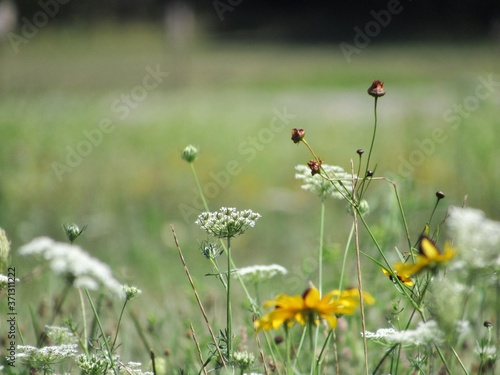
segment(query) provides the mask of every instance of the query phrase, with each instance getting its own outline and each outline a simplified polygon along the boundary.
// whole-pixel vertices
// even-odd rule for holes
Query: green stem
[[[111,349],[114,350],[120,327],[124,311],[128,301],[128,299],[126,299],[122,307],[117,325],[117,326],[114,339],[112,345],[111,344]]]
[[[343,286],[343,282],[346,264],[347,256],[349,247],[353,237],[354,231],[354,222],[351,227],[351,228],[347,242],[345,247],[343,260],[342,265],[341,273],[340,275],[339,288],[338,286],[339,291],[342,291]]]
[[[227,295],[226,302],[227,312],[226,310],[227,316],[226,315],[227,321],[226,328],[227,330],[227,350],[228,360],[231,361],[232,353],[232,334],[231,299],[230,300],[231,292],[231,256],[230,237],[227,237],[227,259],[228,257],[227,266]]]
[[[89,354],[88,345],[86,344],[88,341],[87,323],[84,302],[82,292],[80,288],[78,288],[78,290],[80,301],[82,317],[83,325],[83,331],[82,336],[83,334],[84,341],[83,342],[79,334],[78,337],[79,344],[84,351],[87,358],[89,358]]]
[[[370,147],[367,160],[364,176],[362,178],[362,182],[359,189],[359,199],[361,200],[366,190],[365,187],[365,183],[367,176],[367,172],[369,169],[372,152],[376,135],[378,119],[377,118],[377,97],[375,97],[374,106],[374,126],[372,138]]]
[[[191,168],[199,194],[203,202],[205,210],[208,211],[209,211],[208,205],[203,192],[197,176],[196,169],[195,171],[194,163],[189,163],[191,167]]]
[[[322,289],[323,281],[322,277],[323,273],[323,250],[324,234],[325,212],[326,201],[326,197],[323,195],[321,199],[320,225],[319,244],[319,249],[318,260],[319,266],[318,275],[319,273],[318,281],[319,283],[318,288],[321,298],[322,294]]]
[[[96,320],[102,335],[110,361],[111,367],[112,368],[115,375],[119,375],[118,374],[116,370],[111,349],[107,338],[105,334],[105,332],[102,326],[96,309],[94,305],[90,295],[87,289],[84,289],[94,314]]]

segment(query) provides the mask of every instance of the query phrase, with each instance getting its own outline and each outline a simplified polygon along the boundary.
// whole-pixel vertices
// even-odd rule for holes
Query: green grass
[[[197,241],[206,237],[194,223],[195,215],[187,222],[179,210],[179,204],[192,205],[195,185],[187,164],[180,159],[180,151],[190,142],[202,150],[195,164],[204,187],[233,160],[242,170],[208,202],[212,210],[224,206],[251,208],[264,216],[250,235],[234,240],[234,258],[238,266],[276,262],[293,271],[317,248],[318,202],[294,180],[294,166],[311,159],[305,148],[295,146],[290,140],[290,128],[301,127],[307,130],[307,138],[324,161],[348,169],[358,147],[368,149],[372,130],[372,100],[365,92],[373,79],[383,79],[388,94],[379,101],[379,128],[372,162],[378,163],[377,174],[390,177],[398,183],[414,237],[421,230],[435,202],[434,193],[439,190],[446,192],[446,205],[461,205],[466,194],[468,205],[484,210],[492,219],[499,219],[500,158],[497,143],[499,87],[455,130],[442,117],[453,105],[474,94],[480,76],[494,75],[499,81],[498,46],[488,44],[452,45],[386,45],[373,43],[347,64],[337,45],[272,45],[244,42],[231,44],[204,38],[176,55],[166,41],[161,27],[130,25],[123,27],[97,27],[89,30],[46,27],[16,55],[7,43],[2,46],[0,76],[0,226],[6,230],[14,248],[12,260],[21,277],[30,272],[34,264],[16,255],[15,249],[36,236],[47,235],[63,241],[62,223],[75,222],[89,227],[79,243],[91,253],[111,265],[119,279],[142,288],[144,303],[133,306],[144,325],[148,317],[155,317],[156,351],[176,346],[190,319],[201,323],[171,239],[169,224],[175,225],[184,252],[202,294],[222,305],[215,280],[205,281],[209,266],[198,252]],[[374,212],[368,217],[390,247],[405,244],[397,223],[392,192],[388,184],[375,183],[368,197]],[[82,131],[96,129],[103,118],[110,118],[115,128],[60,182],[53,170],[53,162],[65,162],[68,146],[75,148],[84,138]],[[159,65],[170,75],[122,120],[111,104],[141,84],[147,68]],[[415,141],[427,140],[434,128],[442,128],[446,138],[408,179],[397,175],[401,157],[407,159],[416,146]],[[333,250],[344,245],[348,230],[344,203],[328,203],[326,241]],[[29,339],[30,325],[27,312],[39,302],[31,297],[47,289],[56,294],[61,285],[53,284],[46,288],[47,276],[42,276],[42,282],[19,287],[19,306],[26,318],[21,324]],[[276,109],[296,116],[277,131],[268,131]],[[147,355],[141,347],[123,346],[145,363]],[[333,277],[341,256],[332,251],[330,263]],[[258,144],[251,153],[249,136],[258,138]],[[276,283],[266,299],[279,289]],[[437,217],[444,217],[444,204]]]

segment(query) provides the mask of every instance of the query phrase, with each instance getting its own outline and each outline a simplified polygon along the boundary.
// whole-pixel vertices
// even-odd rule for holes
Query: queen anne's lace
[[[219,211],[213,212],[204,212],[199,215],[195,223],[207,232],[212,235],[219,238],[231,238],[242,234],[250,227],[254,227],[257,219],[261,217],[261,215],[250,210],[237,211],[235,208],[230,208],[222,207]]]
[[[352,184],[353,176],[340,167],[324,164],[320,165],[328,179],[326,179],[320,174],[311,175],[311,170],[309,166],[305,165],[297,165],[295,168],[297,172],[295,178],[303,181],[304,183],[301,187],[302,189],[316,193],[323,197],[330,197],[338,199],[343,199],[343,195],[350,195],[352,188]]]
[[[122,299],[126,296],[122,286],[112,275],[112,271],[108,265],[92,257],[79,246],[62,243],[57,242],[47,237],[40,237],[33,240],[19,249],[20,255],[41,255],[44,259],[48,261],[51,269],[55,274],[71,277],[72,281],[74,287],[80,287],[92,290],[97,290],[101,285],[105,288]]]

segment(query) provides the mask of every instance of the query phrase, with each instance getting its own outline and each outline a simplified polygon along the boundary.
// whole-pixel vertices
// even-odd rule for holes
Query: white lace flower
[[[365,337],[381,343],[389,344],[390,345],[398,343],[404,346],[416,346],[425,345],[431,343],[438,343],[443,341],[443,334],[439,329],[435,321],[429,321],[425,323],[420,322],[415,330],[398,331],[393,328],[385,329],[378,329],[375,333],[369,332],[365,332]]]
[[[70,345],[46,346],[41,348],[37,348],[29,345],[18,345],[16,357],[29,364],[36,369],[50,367],[55,364],[60,362],[65,359],[75,357],[77,353],[77,344],[68,344]]]
[[[112,275],[112,271],[108,265],[92,257],[79,246],[57,242],[47,237],[40,237],[33,240],[19,249],[20,255],[39,255],[49,262],[49,266],[54,273],[58,275],[69,276],[73,282],[73,286],[95,290],[102,286],[112,293],[120,298],[125,298],[125,293],[122,286]]]
[[[500,223],[486,218],[484,212],[476,209],[466,208],[452,207],[448,218],[446,222],[450,238],[453,238],[455,247],[459,250],[457,253],[459,258],[452,267],[457,268],[467,267],[470,268],[500,267]]]
[[[204,212],[199,215],[195,223],[207,232],[215,237],[222,238],[231,238],[242,234],[250,227],[254,227],[257,219],[261,217],[261,215],[250,210],[238,211],[234,208],[230,208],[222,207],[219,211],[213,212]]]
[[[323,197],[330,197],[338,199],[343,199],[343,195],[349,195],[352,189],[352,184],[353,176],[340,167],[324,164],[322,164],[322,168],[325,172],[327,177],[334,181],[330,181],[326,179],[319,174],[311,175],[311,170],[309,166],[305,165],[297,165],[295,168],[297,172],[295,178],[303,181],[304,183],[301,187],[302,189],[316,193]]]
[[[53,326],[45,325],[45,333],[50,340],[57,345],[68,344],[76,344],[78,340],[74,334],[69,329],[65,327]]]
[[[289,272],[285,268],[281,266],[276,264],[270,265],[257,265],[241,268],[237,270],[234,274],[238,274],[244,281],[252,283],[257,283],[261,282],[266,281],[278,275],[285,275]]]

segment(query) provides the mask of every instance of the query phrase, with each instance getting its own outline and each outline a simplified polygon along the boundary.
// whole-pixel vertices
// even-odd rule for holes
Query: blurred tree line
[[[391,38],[395,39],[436,37],[436,32],[449,39],[474,38],[500,34],[500,0],[445,0],[441,1],[425,0],[320,1],[316,0],[143,0],[139,1],[121,0],[88,0],[84,1],[68,0],[16,0],[19,19],[25,17],[29,19],[39,10],[59,8],[54,21],[60,23],[79,23],[103,21],[163,21],[167,13],[180,8],[188,9],[202,27],[220,35],[233,36],[242,36],[299,40],[341,40],[352,36],[354,26],[362,28],[373,19],[373,15],[391,7],[404,10],[391,16],[391,33],[381,34],[382,38]]]

